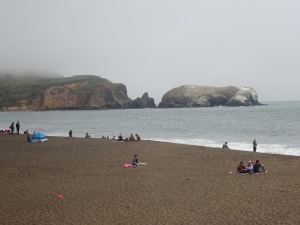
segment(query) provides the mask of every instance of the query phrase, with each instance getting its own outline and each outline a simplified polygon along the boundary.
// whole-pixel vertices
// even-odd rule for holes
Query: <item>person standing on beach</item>
[[[253,152],[256,152],[257,148],[257,143],[255,139],[253,142]]]
[[[12,122],[10,126],[11,134],[15,133],[14,132],[14,122]]]
[[[72,137],[72,130],[70,130],[69,133],[69,137]]]
[[[19,120],[16,124],[17,134],[19,134],[20,129],[20,125]]]

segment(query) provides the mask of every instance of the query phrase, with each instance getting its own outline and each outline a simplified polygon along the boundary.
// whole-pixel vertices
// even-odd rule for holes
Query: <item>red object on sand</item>
[[[57,194],[57,198],[61,198],[59,199],[63,198],[63,196],[59,194]]]

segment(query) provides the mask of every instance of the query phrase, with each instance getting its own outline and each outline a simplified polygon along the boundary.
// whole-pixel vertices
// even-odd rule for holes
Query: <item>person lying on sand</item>
[[[259,160],[256,160],[256,162],[253,167],[253,173],[259,173],[266,172],[265,167],[264,169],[264,165],[260,164]]]
[[[237,172],[240,173],[247,173],[247,170],[245,166],[244,167],[244,163],[245,162],[241,161],[237,168]]]

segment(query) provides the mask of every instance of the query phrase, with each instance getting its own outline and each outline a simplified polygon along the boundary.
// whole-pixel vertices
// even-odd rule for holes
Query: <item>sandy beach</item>
[[[300,224],[300,157],[257,153],[148,141],[123,142],[119,143],[112,140],[56,137],[48,137],[49,141],[44,143],[26,143],[26,135],[8,135],[0,134],[0,224],[10,225],[15,224],[39,225],[88,224],[220,224],[269,224]],[[242,159],[245,163],[250,159],[254,160],[259,159],[265,166],[269,173],[255,175],[243,175],[235,173],[237,165]],[[134,154],[138,154],[139,160],[147,165],[126,168],[122,164],[131,162]]]

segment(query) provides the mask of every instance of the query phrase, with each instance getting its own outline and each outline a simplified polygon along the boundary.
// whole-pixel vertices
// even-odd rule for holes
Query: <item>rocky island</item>
[[[159,104],[158,108],[172,108],[195,107],[201,107],[224,106],[247,106],[260,105],[256,91],[252,88],[248,87],[233,86],[223,87],[215,87],[192,85],[184,85],[173,89],[167,92],[162,98],[162,100]]]

